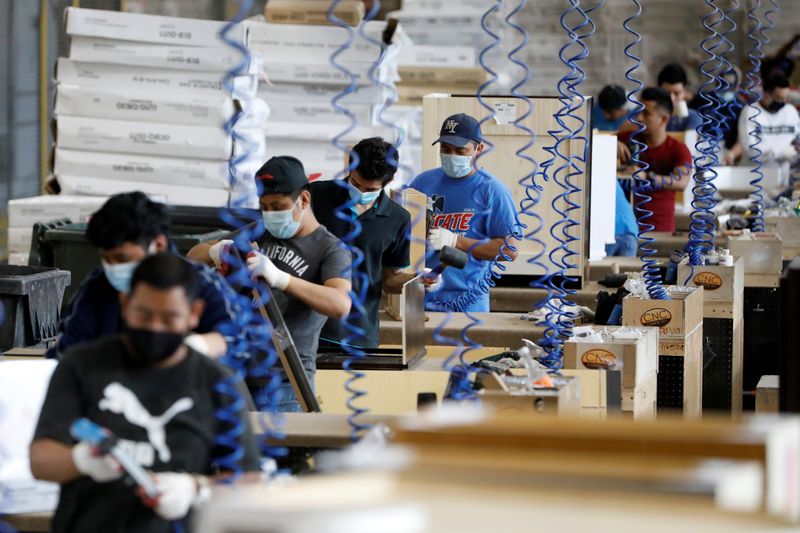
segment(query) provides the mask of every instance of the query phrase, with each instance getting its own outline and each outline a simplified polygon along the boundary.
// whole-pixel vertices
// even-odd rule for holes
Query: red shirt
[[[665,141],[659,147],[650,147],[640,155],[640,159],[650,165],[650,170],[661,176],[669,176],[679,168],[685,168],[687,164],[692,166],[693,162],[691,154],[685,144],[668,136]],[[675,190],[661,190],[651,193],[652,201],[646,204],[645,208],[653,212],[653,216],[645,221],[654,226],[654,231],[675,232]],[[631,133],[620,133],[618,137],[620,142],[627,144]]]

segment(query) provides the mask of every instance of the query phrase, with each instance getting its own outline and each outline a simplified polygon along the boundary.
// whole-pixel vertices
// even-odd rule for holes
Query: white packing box
[[[142,43],[90,37],[72,37],[69,58],[75,61],[106,63],[183,70],[223,73],[240,64],[243,56],[238,50],[226,47],[192,47],[173,45]],[[243,74],[258,74],[258,65],[257,61],[251,61]]]
[[[322,84],[292,83],[276,83],[272,85],[262,84],[258,89],[258,95],[270,102],[299,101],[305,102],[326,103],[330,104],[333,98],[339,95],[344,87]],[[351,103],[356,104],[383,104],[390,96],[390,91],[376,85],[358,86],[355,91],[346,95],[341,101],[346,105]]]
[[[272,116],[273,120],[284,122],[296,122],[316,124],[338,124],[343,128],[350,124],[350,118],[333,108],[330,102],[320,103],[298,101],[292,102],[287,101],[275,106]],[[353,114],[357,124],[366,125],[371,125],[375,123],[380,106],[348,104],[341,105]]]
[[[144,155],[82,151],[57,148],[55,152],[54,175],[68,175],[126,181],[139,181],[214,188],[227,188],[229,184],[228,161],[215,161],[196,159],[186,159]]]
[[[446,16],[452,13],[453,4],[453,0],[402,0],[403,11],[442,15]],[[495,0],[459,0],[458,9],[459,14],[477,14],[482,15],[487,11],[496,3]]]
[[[263,67],[266,77],[273,83],[295,83],[328,84],[340,86],[345,86],[351,84],[351,79],[339,70],[325,61],[314,63],[300,63],[285,59],[269,59],[264,62]],[[355,76],[357,85],[367,86],[372,84],[369,74],[372,63],[349,63],[341,65],[346,68]],[[385,70],[377,76],[384,82],[394,81]]]
[[[60,116],[55,120],[57,147],[79,150],[157,155],[172,157],[193,158],[215,160],[228,160],[232,153],[232,139],[222,128],[150,123],[67,116]]]
[[[29,253],[9,253],[8,260],[8,265],[19,266],[24,266],[28,265],[29,259]]]
[[[267,145],[267,157],[286,155],[295,157],[302,162],[308,174],[325,173],[333,169],[337,172],[343,170],[346,164],[346,154],[329,142],[321,141],[308,141],[302,142],[286,139],[269,139]]]
[[[187,46],[202,46],[206,47],[225,46],[217,35],[226,25],[226,22],[121,12],[115,11],[67,7],[64,14],[67,34],[73,36],[96,37],[121,40]],[[247,28],[242,24],[237,24],[230,28],[226,35],[228,39],[246,45]]]
[[[140,191],[150,196],[162,198],[166,203],[178,205],[222,207],[227,205],[229,194],[227,190],[198,187],[188,187],[184,185],[172,185],[147,182],[127,181],[60,175],[57,179],[62,191],[68,194],[73,194],[95,196],[108,196],[131,191]]]
[[[55,107],[54,111],[56,115],[69,115],[119,120],[216,127],[222,127],[233,117],[236,105],[231,97],[220,94],[209,95],[205,94],[176,93],[162,90],[157,91],[123,87],[111,88],[95,88],[61,83],[56,87]]]
[[[316,141],[328,143],[336,136],[342,133],[343,129],[340,125],[332,124],[320,124],[312,128],[307,124],[276,121],[272,120],[267,125],[264,131],[266,136],[268,149],[273,140],[295,140],[303,142],[308,141]],[[353,145],[365,138],[379,136],[390,142],[395,142],[397,132],[391,128],[378,126],[370,126],[359,124],[352,130],[347,132],[341,140],[343,143]]]
[[[477,66],[477,50],[475,47],[463,46],[457,46],[447,47],[428,45],[415,45],[404,48],[399,52],[398,61],[398,66],[429,67],[446,67],[471,68]]]
[[[66,84],[75,84],[84,87],[104,87],[113,88],[124,87],[134,89],[168,91],[172,93],[209,94],[229,94],[223,83],[224,74],[217,72],[201,72],[112,64],[81,62],[62,57],[58,59],[55,75],[58,82]],[[255,97],[259,83],[258,76],[250,76],[238,76],[233,79],[233,96],[237,98]]]
[[[37,222],[45,222],[56,219],[67,218],[74,222],[84,222],[105,203],[106,198],[63,195],[43,195],[39,196],[12,200],[8,204],[8,217],[9,227],[31,227]]]
[[[387,19],[392,18],[398,20],[416,43],[417,41],[414,37],[414,33],[424,28],[432,31],[439,30],[449,31],[454,27],[476,27],[481,30],[481,19],[485,11],[476,11],[462,10],[459,8],[457,14],[452,10],[446,14],[440,14],[419,10],[415,10],[403,9],[398,11],[394,11],[387,14]]]
[[[28,254],[30,251],[31,241],[33,233],[33,226],[19,227],[9,227],[8,232],[8,252],[11,253]]]
[[[280,24],[281,23],[247,22],[249,33],[249,48],[262,54],[267,61],[281,58],[299,63],[309,63],[326,61],[349,39],[349,32],[341,27],[328,25]],[[371,64],[379,58],[381,50],[379,46],[368,41],[356,33],[352,45],[337,57],[340,63],[362,62]],[[365,22],[365,33],[373,38],[380,39],[387,23],[380,21]]]

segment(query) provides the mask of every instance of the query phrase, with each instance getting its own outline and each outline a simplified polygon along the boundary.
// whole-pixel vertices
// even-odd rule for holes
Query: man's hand
[[[289,284],[291,276],[287,273],[279,270],[269,258],[262,254],[256,251],[248,253],[247,263],[247,267],[252,275],[264,278],[272,288],[283,291]]]
[[[629,148],[625,144],[621,142],[617,142],[617,159],[621,164],[626,165],[630,164],[632,160],[632,156]]]
[[[119,464],[110,455],[99,455],[95,454],[94,447],[86,442],[80,442],[72,448],[72,456],[73,462],[76,468],[80,473],[89,477],[94,481],[100,483],[105,483],[119,479],[122,475],[122,470]]]
[[[144,501],[147,505],[153,505],[153,510],[163,519],[169,521],[183,519],[189,512],[198,499],[198,485],[194,475],[186,473],[172,473],[168,472],[153,474],[153,478],[159,494],[155,502]]]
[[[218,270],[223,264],[222,256],[225,252],[225,250],[234,244],[232,240],[222,240],[210,247],[209,252],[209,256]]]
[[[434,277],[428,275],[432,271],[428,268],[424,268],[424,273],[422,279],[423,283],[425,287],[425,291],[431,293],[436,292],[442,288],[443,284],[443,279],[440,273]]]
[[[458,240],[458,235],[446,229],[438,227],[431,230],[428,240],[430,246],[436,250],[440,250],[445,246],[456,247]]]

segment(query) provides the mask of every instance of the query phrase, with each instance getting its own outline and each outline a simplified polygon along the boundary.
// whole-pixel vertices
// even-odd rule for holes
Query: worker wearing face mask
[[[732,150],[735,156],[742,156],[742,164],[751,165],[754,153],[748,146],[754,144],[756,125],[759,125],[759,134],[761,141],[757,148],[762,152],[761,160],[765,165],[782,167],[781,174],[788,177],[788,166],[797,156],[797,147],[800,140],[800,115],[795,107],[787,103],[790,89],[788,79],[781,74],[772,74],[763,84],[763,96],[761,101],[745,107],[739,119],[739,139],[737,144]]]
[[[424,193],[432,199],[433,217],[428,239],[430,249],[439,250],[445,246],[452,246],[468,253],[468,263],[464,269],[446,268],[443,274],[443,286],[437,292],[427,292],[425,306],[432,310],[447,308],[457,311],[489,312],[489,293],[478,289],[478,282],[488,274],[494,260],[516,259],[516,252],[505,245],[507,239],[512,246],[517,241],[513,234],[518,226],[514,201],[508,188],[485,169],[477,169],[475,162],[484,149],[479,122],[467,114],[457,114],[447,118],[442,125],[439,138],[434,143],[439,145],[442,166],[425,172],[416,177],[409,186]]]
[[[102,265],[89,274],[71,300],[59,326],[59,335],[55,345],[47,352],[48,357],[59,357],[70,346],[116,333],[121,329],[119,295],[129,293],[133,271],[145,257],[170,250],[169,235],[169,219],[165,205],[154,202],[141,192],[131,192],[113,196],[90,219],[86,235],[89,242],[98,249]],[[186,342],[199,352],[214,357],[223,356],[228,348],[221,332],[231,321],[219,283],[218,275],[203,265],[192,264],[200,275],[199,296],[206,304],[194,335],[188,336]]]
[[[311,208],[311,197],[308,180],[302,163],[292,156],[271,157],[256,173],[263,227],[257,243],[259,250],[247,257],[247,267],[253,276],[268,284],[272,289],[309,380],[313,387],[320,332],[328,318],[340,319],[347,316],[351,308],[350,254],[336,237],[317,221]],[[233,244],[233,240],[223,240],[216,243],[196,245],[188,255],[196,260],[221,267],[226,257],[225,249]],[[286,376],[273,399],[279,411],[300,411],[300,406],[288,380]],[[262,405],[263,383],[256,384],[252,379],[248,381],[257,403]],[[258,231],[254,225],[251,230]]]

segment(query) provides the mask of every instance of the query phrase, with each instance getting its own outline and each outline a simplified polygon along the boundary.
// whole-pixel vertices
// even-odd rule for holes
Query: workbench
[[[536,342],[544,335],[544,328],[536,325],[531,321],[520,319],[521,313],[472,313],[473,317],[479,319],[482,323],[470,329],[468,336],[474,342],[482,345],[518,349],[522,344],[523,337]],[[380,317],[380,344],[402,344],[401,322],[392,319],[382,311]],[[463,313],[453,313],[441,332],[441,336],[454,339],[454,343],[461,339],[462,330],[473,322]],[[443,343],[435,341],[433,337],[434,330],[447,318],[448,313],[436,312],[425,312],[429,319],[425,324],[426,336],[425,345],[438,345]]]
[[[533,311],[535,304],[543,300],[547,294],[545,290],[526,287],[495,287],[490,290],[490,306],[492,313],[504,312],[521,313],[527,313]],[[598,292],[602,290],[610,290],[593,281],[585,284],[583,289],[577,291],[568,299],[578,305],[587,307],[594,311],[597,303],[596,298]]]

